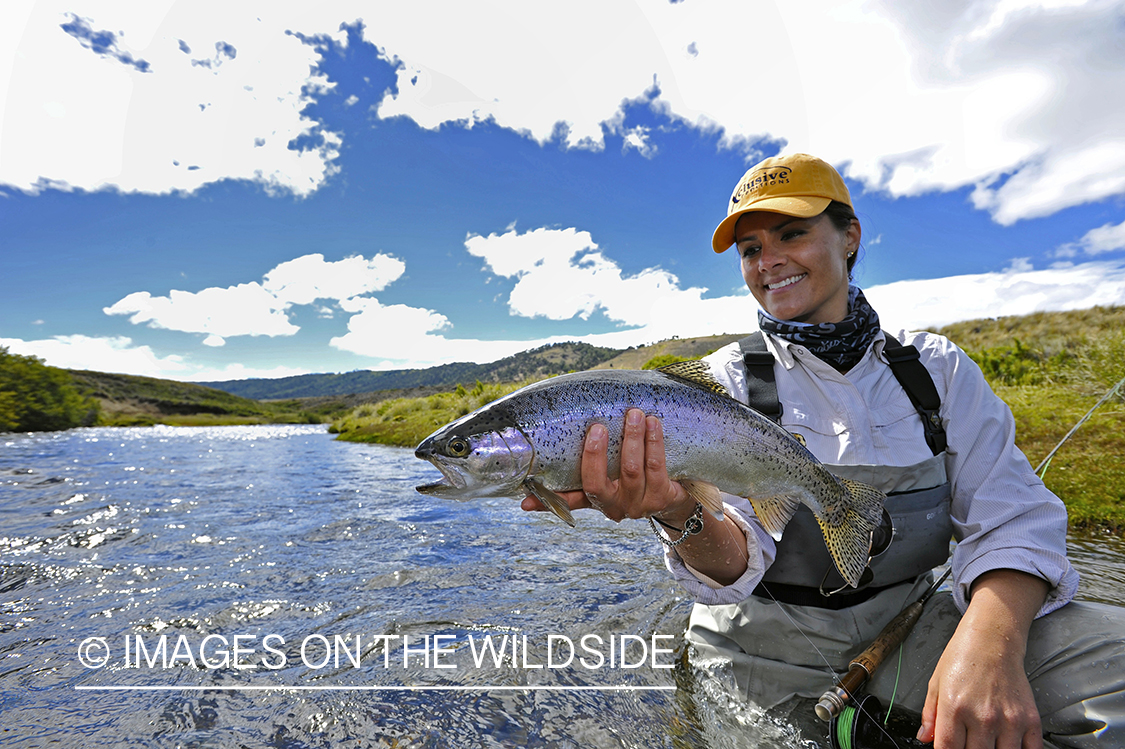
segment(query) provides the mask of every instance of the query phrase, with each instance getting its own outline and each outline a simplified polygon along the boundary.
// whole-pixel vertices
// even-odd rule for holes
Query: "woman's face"
[[[838,322],[848,313],[848,254],[858,249],[861,233],[859,222],[854,220],[845,231],[839,231],[825,213],[806,219],[776,213],[755,211],[742,215],[735,226],[735,245],[740,255],[743,278],[762,308],[778,319],[807,323]]]

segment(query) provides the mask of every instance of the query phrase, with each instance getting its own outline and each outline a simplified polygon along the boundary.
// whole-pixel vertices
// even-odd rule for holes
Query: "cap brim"
[[[823,212],[831,202],[831,198],[815,197],[774,197],[764,199],[748,205],[729,215],[720,223],[713,234],[712,245],[716,253],[725,252],[735,241],[734,233],[736,224],[740,216],[746,213],[759,211],[776,213],[805,218],[816,216]]]

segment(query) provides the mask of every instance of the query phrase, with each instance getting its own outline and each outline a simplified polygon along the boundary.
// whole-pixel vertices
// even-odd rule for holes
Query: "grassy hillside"
[[[68,370],[76,386],[84,393],[95,398],[100,404],[100,425],[127,426],[156,424],[193,425],[281,423],[316,423],[329,418],[346,406],[339,402],[334,409],[327,404],[310,406],[296,401],[263,403],[199,385],[146,377],[79,370]]]
[[[348,414],[335,420],[329,428],[330,432],[338,434],[337,439],[355,442],[363,442],[412,447],[439,427],[513,391],[533,381],[526,380],[516,383],[483,383],[478,381],[471,390],[459,385],[453,392],[442,392],[422,397],[408,397],[389,399],[382,402],[365,404],[354,409]]]
[[[1110,306],[1067,312],[1040,313],[965,322],[944,327],[938,331],[962,345],[981,366],[997,394],[1011,407],[1017,423],[1017,443],[1036,468],[1081,418],[1125,376],[1125,306]],[[1044,477],[1046,484],[1067,503],[1072,527],[1102,527],[1119,530],[1125,529],[1125,398],[1120,391],[1103,405],[1065,442],[1048,465]]]
[[[619,350],[592,346],[584,343],[569,342],[544,346],[487,364],[456,363],[423,369],[377,371],[363,370],[339,374],[313,374],[274,379],[255,379],[201,383],[243,397],[262,400],[271,399],[319,397],[419,388],[437,388],[451,390],[458,385],[472,386],[475,382],[494,383],[519,381],[590,368],[617,355]]]
[[[1125,330],[1125,306],[1096,306],[1088,309],[1062,312],[1039,312],[1026,315],[967,321],[949,325],[935,331],[946,336],[968,351],[976,351],[1002,346],[1012,346],[1018,341],[1040,351],[1049,357],[1083,346],[1089,337]]]

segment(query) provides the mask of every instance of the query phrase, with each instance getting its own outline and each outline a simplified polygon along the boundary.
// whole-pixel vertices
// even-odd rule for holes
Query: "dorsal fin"
[[[712,376],[710,365],[701,360],[686,360],[658,367],[657,371],[698,387],[729,397],[727,389]]]

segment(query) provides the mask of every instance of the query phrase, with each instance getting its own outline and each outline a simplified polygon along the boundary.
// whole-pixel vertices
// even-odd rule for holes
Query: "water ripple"
[[[714,689],[722,674],[704,677],[683,666],[683,632],[691,604],[663,569],[656,540],[642,523],[616,525],[596,514],[582,513],[577,530],[504,499],[459,503],[420,497],[412,487],[432,479],[433,469],[405,449],[337,443],[318,426],[85,429],[42,435],[3,435],[0,457],[0,710],[5,717],[4,746],[25,747],[64,742],[111,747],[126,741],[153,746],[670,747],[815,745],[794,724],[761,714]],[[1120,603],[1125,586],[1125,546],[1117,538],[1074,538],[1071,555],[1084,574],[1082,597]],[[675,691],[400,691],[404,685],[473,688],[485,686],[675,686]],[[567,639],[576,648],[583,639],[604,659],[600,667],[545,668]],[[667,668],[623,665],[643,642],[667,647]],[[109,661],[100,669],[79,660],[84,642],[91,658],[104,646]],[[483,656],[486,639],[504,649],[499,661]],[[104,686],[130,687],[133,691],[95,691]]]

